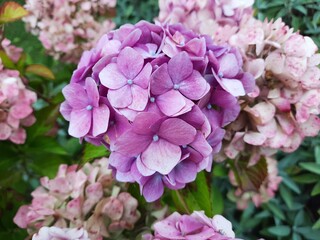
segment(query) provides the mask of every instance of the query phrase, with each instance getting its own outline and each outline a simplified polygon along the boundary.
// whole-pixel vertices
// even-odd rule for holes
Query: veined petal
[[[93,110],[92,117],[93,115],[92,122],[92,135],[95,137],[101,134],[106,132],[108,128],[110,113],[109,107],[106,105],[102,104],[98,107],[93,108]]]
[[[136,84],[140,86],[140,87],[145,89],[148,88],[151,74],[152,72],[152,67],[150,63],[147,63],[143,69],[141,71],[134,79],[133,81],[135,85]]]
[[[70,122],[69,129],[68,131],[71,136],[79,138],[85,136],[89,131],[91,126],[92,120],[92,112],[86,109],[80,109],[78,110],[73,110],[71,113],[70,118]]]
[[[143,111],[146,107],[149,99],[149,94],[147,89],[144,89],[139,86],[134,84],[134,85],[131,86],[132,99],[132,103],[127,107],[133,110],[139,111]]]
[[[186,102],[185,98],[180,92],[175,90],[172,90],[160,95],[156,98],[156,102],[161,112],[168,116],[172,116],[179,112],[186,104]]]
[[[147,202],[152,202],[160,198],[162,195],[164,191],[164,188],[162,180],[160,175],[156,175],[152,177],[147,181],[143,187],[142,193],[145,198]]]
[[[159,139],[157,142],[153,141],[141,155],[141,159],[145,166],[152,170],[154,170],[164,175],[165,175],[171,172],[173,168],[177,165],[180,160],[181,156],[181,151],[180,147],[169,142],[163,139]]]
[[[62,91],[65,98],[68,103],[72,108],[79,109],[85,108],[88,104],[88,97],[82,85],[74,83],[71,83],[63,88]]]
[[[173,83],[168,73],[168,68],[166,63],[164,63],[157,69],[154,72],[151,76],[151,81],[150,85],[151,93],[155,95],[160,95],[165,93],[173,88]]]
[[[119,69],[122,73],[127,79],[133,79],[138,75],[142,68],[144,63],[144,59],[143,58],[137,51],[130,47],[125,47],[119,54],[118,58],[117,59],[117,64]]]
[[[210,90],[210,86],[208,83],[201,75],[198,71],[193,71],[191,75],[180,83],[180,87],[179,89],[182,94],[190,99],[194,100],[198,100],[204,96]]]
[[[99,98],[100,98],[97,85],[94,79],[90,77],[88,77],[85,82],[85,86],[88,98],[88,102],[94,107],[98,107],[99,105]]]
[[[173,82],[173,83],[178,84],[183,80],[187,78],[192,74],[193,70],[193,65],[187,53],[186,52],[182,52],[180,53],[179,53],[171,59],[168,63],[168,72]]]
[[[110,89],[108,92],[107,97],[111,105],[115,108],[125,108],[132,104],[132,98],[131,87],[128,85],[126,85],[119,89],[113,90]]]
[[[99,77],[102,85],[108,88],[113,89],[118,89],[122,87],[127,84],[127,78],[122,74],[118,68],[117,64],[113,63],[109,63],[99,74]]]

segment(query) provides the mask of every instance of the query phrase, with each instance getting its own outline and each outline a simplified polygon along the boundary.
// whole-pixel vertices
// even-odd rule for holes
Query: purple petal
[[[144,64],[144,60],[142,56],[135,50],[129,47],[125,47],[120,53],[117,59],[117,64],[119,68],[119,69],[127,79],[131,79],[132,80],[138,75],[142,68]]]
[[[60,106],[60,112],[64,118],[68,121],[70,121],[70,117],[72,109],[72,107],[66,102],[68,101],[64,101]]]
[[[78,110],[73,110],[71,113],[70,118],[70,122],[69,129],[68,131],[71,136],[79,138],[84,136],[89,132],[91,125],[92,112],[86,109],[82,109]]]
[[[154,129],[152,129],[152,126],[162,118],[157,114],[149,112],[144,112],[138,114],[133,123],[133,131],[138,134],[152,134]]]
[[[193,54],[198,57],[203,57],[205,54],[206,50],[206,46],[205,39],[203,38],[199,39],[195,38],[191,40],[186,44],[185,48],[188,52]]]
[[[175,84],[178,84],[183,80],[187,78],[192,74],[193,70],[193,65],[187,53],[186,52],[182,52],[178,54],[171,59],[168,64],[168,72],[172,80]]]
[[[175,90],[172,90],[170,91],[158,96],[156,99],[156,102],[161,112],[168,116],[172,116],[181,111],[186,104],[186,102],[185,98],[180,92]]]
[[[194,142],[191,143],[190,146],[199,152],[203,157],[207,157],[208,156],[212,153],[212,149],[208,142],[207,141],[204,137],[202,133],[198,132],[194,141]]]
[[[127,47],[131,47],[135,45],[138,41],[140,38],[142,34],[141,30],[140,29],[136,29],[134,30],[127,35],[125,35],[125,39],[123,41],[121,45],[121,48]]]
[[[106,132],[108,128],[110,113],[110,111],[107,105],[102,104],[98,107],[93,108],[92,119],[92,135],[95,137],[101,134]]]
[[[152,140],[152,136],[145,135],[141,135],[137,134],[132,131],[127,131],[118,138],[114,145],[114,151],[115,151],[127,156],[137,156],[146,149],[151,142]]]
[[[113,89],[118,89],[122,87],[127,84],[127,79],[119,70],[117,64],[113,63],[111,63],[108,65],[100,72],[99,77],[100,80],[102,85],[108,88]]]
[[[238,73],[240,69],[236,56],[233,54],[229,53],[222,56],[219,60],[220,65],[219,72],[221,72],[225,78],[234,78]]]
[[[178,164],[169,175],[173,175],[171,176],[177,181],[181,183],[189,183],[195,181],[197,173],[197,166],[194,162],[186,160]]]
[[[135,77],[133,82],[138,85],[142,88],[144,88],[144,89],[148,88],[151,74],[152,72],[152,67],[150,63],[147,63],[140,73],[139,74],[139,75]]]
[[[149,99],[149,94],[147,89],[144,89],[137,85],[132,85],[131,87],[132,99],[132,103],[127,107],[133,110],[139,111],[143,111],[146,107]]]
[[[100,98],[97,85],[93,78],[89,77],[87,77],[85,82],[85,86],[88,98],[88,102],[94,107],[98,107],[99,105],[99,98]]]
[[[150,176],[154,174],[155,172],[155,171],[150,169],[145,166],[141,160],[140,156],[139,156],[136,161],[136,164],[137,168],[141,175],[146,176]]]
[[[68,103],[72,108],[79,109],[85,108],[88,104],[88,98],[86,93],[82,85],[74,83],[72,83],[64,87],[62,91],[65,98]]]
[[[158,131],[159,136],[176,145],[186,145],[194,141],[197,132],[196,129],[189,124],[182,120],[177,118],[171,118],[173,119],[168,119],[163,122],[160,127],[159,132]]]
[[[239,96],[243,96],[245,95],[245,91],[242,82],[236,79],[229,79],[223,78],[221,79],[217,79],[217,80],[222,88],[231,94],[236,97]]]
[[[160,138],[158,141],[152,141],[151,143],[146,150],[142,153],[141,158],[141,159],[145,166],[152,170],[154,170],[164,175],[165,175],[172,171],[172,170],[177,164],[180,160],[181,156],[181,151],[180,147]]]
[[[128,157],[121,154],[117,152],[112,152],[109,158],[109,164],[115,168],[118,170],[116,171],[126,172],[130,171],[132,165],[135,160],[136,159],[132,157]]]
[[[186,239],[185,237],[181,236],[181,232],[176,228],[176,223],[180,221],[181,216],[179,213],[175,212],[165,219],[161,221],[156,222],[154,226],[154,228],[157,234],[163,238],[180,240],[181,239]]]
[[[173,84],[171,79],[168,73],[168,68],[166,63],[165,63],[162,65],[157,69],[154,72],[151,76],[151,80],[150,86],[151,84],[151,90],[152,94],[156,95],[160,95],[165,93],[166,92],[167,92],[173,88]]]
[[[143,187],[143,191],[142,192],[147,202],[152,202],[158,199],[163,195],[164,189],[163,183],[160,175],[155,175],[148,181],[146,183]]]
[[[115,108],[124,108],[128,106],[132,103],[132,98],[131,87],[128,85],[126,85],[121,88],[116,90],[109,90],[108,93],[107,97],[111,105]]]
[[[210,90],[210,86],[208,83],[201,75],[198,71],[193,71],[191,75],[180,83],[180,87],[179,89],[182,94],[192,100],[198,100],[204,96]]]

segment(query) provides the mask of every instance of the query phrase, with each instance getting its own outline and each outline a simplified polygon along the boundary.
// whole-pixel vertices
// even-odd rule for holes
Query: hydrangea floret
[[[90,240],[89,236],[88,238],[88,233],[82,228],[76,229],[78,228],[72,228],[68,229],[68,228],[48,227],[42,227],[39,231],[39,232],[33,235],[32,240]]]
[[[31,236],[33,234],[43,227],[74,228],[82,228],[89,233],[88,235],[91,240],[97,240],[106,237],[118,236],[124,229],[132,229],[141,215],[137,209],[138,205],[138,201],[128,193],[124,187],[116,183],[112,176],[112,172],[108,167],[108,158],[103,158],[95,161],[93,164],[86,163],[79,171],[77,165],[68,166],[66,165],[61,165],[56,177],[52,179],[45,177],[40,179],[41,186],[32,192],[33,199],[30,205],[21,206],[14,218],[14,222],[21,228],[26,228]],[[44,228],[40,233],[46,234],[52,232],[48,228]]]
[[[110,17],[116,4],[116,0],[93,1],[83,0],[78,0],[74,1],[64,0],[57,1],[53,0],[27,0],[25,6],[29,13],[27,17],[23,18],[26,24],[27,30],[38,36],[46,51],[55,58],[66,62],[77,63],[83,51],[90,49],[103,34],[113,29],[115,25],[108,17]]]
[[[155,223],[153,227],[155,231],[154,236],[150,234],[145,234],[143,237],[144,240],[161,240],[178,239],[185,240],[189,239],[206,240],[237,240],[233,231],[231,222],[226,219],[220,215],[216,215],[212,218],[208,218],[203,211],[196,211],[189,215],[182,215],[177,212],[175,212],[168,217],[162,220]]]
[[[36,120],[33,114],[32,104],[36,102],[37,97],[34,92],[26,88],[26,84],[20,76],[19,71],[5,68],[0,58],[0,140],[8,140],[16,144],[21,144],[25,143],[26,137],[26,132],[24,128],[33,125]],[[17,63],[21,56],[22,49],[11,45],[11,42],[7,39],[3,39],[1,43],[1,48],[13,63]]]
[[[149,202],[161,197],[165,186],[171,189],[181,189],[188,183],[194,181],[198,172],[206,169],[211,171],[212,155],[220,150],[224,132],[222,128],[236,118],[240,110],[236,97],[253,91],[254,84],[252,75],[242,71],[243,62],[240,53],[229,45],[221,46],[214,45],[208,36],[199,36],[181,25],[155,24],[142,21],[134,25],[127,24],[101,38],[96,47],[84,53],[77,68],[74,72],[70,84],[65,87],[63,91],[66,100],[61,107],[61,112],[65,118],[70,121],[69,134],[95,144],[104,144],[111,150],[110,163],[117,180],[125,182],[138,182],[142,193]]]

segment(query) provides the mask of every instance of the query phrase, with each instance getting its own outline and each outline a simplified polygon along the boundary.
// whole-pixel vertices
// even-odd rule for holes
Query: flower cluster
[[[30,13],[24,20],[29,31],[38,36],[43,45],[49,54],[56,58],[66,62],[77,63],[83,51],[91,48],[100,37],[105,33],[113,29],[115,25],[111,20],[107,18],[112,12],[116,4],[116,0],[100,0],[96,1],[80,0],[75,0],[71,1],[67,0],[61,0],[57,1],[53,0],[27,0],[25,7]]]
[[[246,15],[252,16],[253,11],[252,6],[255,0],[185,0],[181,1],[173,0],[159,0],[159,5],[160,11],[158,20],[162,22],[178,23],[182,23],[190,29],[196,32],[213,36],[214,41],[217,43],[224,42],[236,31],[241,19]]]
[[[108,158],[103,158],[95,161],[93,164],[86,163],[81,169],[77,170],[77,165],[70,166],[64,165],[60,166],[57,176],[51,180],[47,177],[40,178],[41,186],[36,189],[32,194],[33,198],[31,205],[27,205],[21,206],[16,215],[14,221],[20,228],[26,228],[30,234],[37,232],[42,226],[53,226],[63,228],[82,228],[87,231],[91,240],[100,239],[118,234],[125,229],[132,229],[139,218],[140,214],[137,209],[138,204],[137,200],[128,193],[123,191],[120,192],[121,188],[114,183],[111,170],[108,167]],[[46,234],[48,228],[41,233]]]
[[[61,106],[61,113],[70,122],[69,134],[96,144],[104,143],[111,149],[110,164],[118,181],[131,182],[138,181],[142,193],[148,201],[153,201],[161,197],[165,186],[172,189],[178,189],[195,180],[197,172],[207,169],[211,171],[212,155],[219,151],[224,133],[223,127],[235,119],[240,110],[236,97],[253,91],[254,83],[252,75],[241,70],[243,63],[240,53],[229,45],[221,46],[214,45],[208,36],[200,36],[186,29],[181,25],[157,25],[142,21],[134,25],[126,25],[102,37],[95,48],[84,53],[70,83],[62,90],[66,100]]]
[[[320,55],[316,54],[317,48],[313,41],[308,37],[295,33],[279,19],[275,22],[263,22],[253,19],[248,19],[241,24],[239,32],[231,37],[229,43],[239,46],[245,60],[245,68],[256,77],[256,90],[240,100],[243,107],[238,119],[227,128],[227,143],[224,149],[224,155],[234,160],[241,152],[251,153],[250,164],[253,164],[260,159],[260,155],[271,156],[278,149],[287,152],[292,152],[296,150],[306,136],[316,136],[320,129],[320,120],[318,116],[320,112],[320,70],[317,66],[320,62]]]
[[[153,237],[151,234],[145,234],[143,237],[144,240],[161,240],[178,239],[185,240],[189,239],[206,240],[236,240],[235,235],[233,231],[231,222],[226,219],[220,215],[216,215],[211,219],[206,216],[203,211],[196,211],[189,215],[180,215],[179,213],[175,212],[165,219],[155,223],[154,226],[155,232]]]
[[[32,240],[90,240],[89,236],[88,238],[88,233],[83,229],[82,228],[78,229],[73,229],[63,228],[63,229],[56,227],[42,227],[39,231],[39,232],[33,235]]]
[[[234,194],[236,201],[238,209],[242,209],[243,210],[247,208],[250,201],[252,201],[257,208],[263,203],[267,202],[275,196],[275,193],[278,189],[280,183],[281,183],[282,179],[278,174],[277,162],[274,158],[266,157],[267,169],[267,176],[261,185],[258,191],[245,191],[239,187],[234,175],[232,171],[229,172],[229,177],[230,181],[234,186],[238,187]]]
[[[20,76],[19,72],[15,70],[11,70],[4,67],[0,58],[0,140],[9,140],[16,144],[23,144],[26,139],[26,132],[23,126],[31,126],[36,120],[33,114],[32,104],[36,101],[37,97],[35,93],[27,89]],[[4,39],[1,43],[1,47],[10,60],[15,63],[21,58],[22,49],[11,45],[9,39]]]

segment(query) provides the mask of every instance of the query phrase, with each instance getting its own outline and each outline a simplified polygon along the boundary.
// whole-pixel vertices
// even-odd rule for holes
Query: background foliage
[[[88,144],[80,145],[77,139],[70,138],[67,134],[67,124],[59,115],[58,108],[63,99],[61,89],[69,80],[75,66],[61,63],[46,55],[38,39],[25,31],[23,21],[7,24],[4,35],[11,40],[13,44],[23,48],[26,54],[26,64],[43,64],[52,70],[55,76],[55,80],[50,80],[32,75],[28,76],[30,87],[37,92],[39,99],[35,105],[37,122],[34,126],[28,128],[28,138],[26,144],[19,146],[4,142],[0,142],[0,239],[17,240],[23,239],[26,235],[25,231],[17,228],[12,221],[14,215],[20,205],[30,202],[30,193],[39,183],[39,177],[46,175],[50,177],[54,176],[60,163],[82,163],[107,154],[106,149],[93,147]],[[302,239],[319,239],[320,233],[319,207],[320,197],[320,137],[312,139],[307,139],[297,151],[288,155],[282,153],[278,154],[280,173],[283,180],[275,199],[259,208],[255,208],[252,204],[243,212],[236,209],[236,205],[232,196],[233,189],[228,180],[226,164],[216,164],[211,174],[200,173],[195,183],[189,185],[186,190],[177,192],[167,192],[162,201],[169,205],[170,209],[188,213],[202,209],[210,216],[223,213],[226,217],[232,221],[237,235],[245,239],[255,239],[259,238],[284,240],[289,239],[297,240]],[[320,46],[320,6],[319,1],[298,0],[256,0],[257,15],[258,19],[283,17],[286,22],[303,33],[311,36]],[[134,23],[141,19],[151,21],[158,13],[158,4],[156,0],[118,0],[115,22],[119,26],[127,22]],[[146,204],[139,194],[137,186],[131,185],[130,190],[140,201],[141,211],[145,211]],[[23,4],[22,0],[16,1]]]

